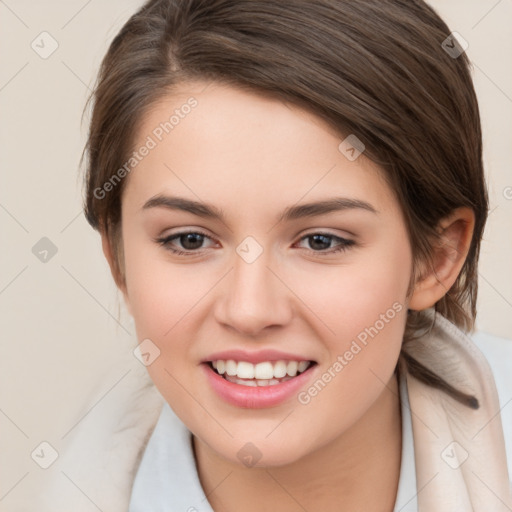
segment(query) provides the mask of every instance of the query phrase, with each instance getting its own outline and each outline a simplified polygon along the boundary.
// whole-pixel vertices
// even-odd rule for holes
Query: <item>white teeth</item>
[[[302,372],[306,370],[308,368],[309,364],[309,362],[307,361],[300,361],[298,364],[298,372]]]
[[[262,362],[255,365],[254,370],[254,377],[257,379],[270,379],[274,377],[273,370],[273,366],[271,362]]]
[[[287,365],[287,374],[290,376],[296,376],[298,368],[298,362],[296,361],[289,361]]]
[[[273,371],[273,376],[276,378],[280,378],[284,377],[287,373],[287,363],[284,361],[278,361],[274,364]]]
[[[238,384],[251,387],[257,387],[272,386],[291,379],[293,377],[288,376],[280,380],[274,379],[267,380],[265,379],[241,379],[232,376],[226,375],[225,378],[229,381]]]
[[[258,386],[257,381],[255,380],[243,380],[236,377],[226,375],[226,380],[227,380],[234,383],[241,384],[252,387],[254,387]]]
[[[281,360],[274,362],[267,361],[254,364],[244,361],[222,360],[211,361],[213,367],[217,370],[218,374],[240,379],[253,379],[258,382],[265,382],[259,385],[274,385],[284,380],[294,377],[299,373],[303,372],[311,365],[311,361],[287,361]],[[227,380],[235,382],[231,378]]]
[[[238,362],[236,374],[239,378],[252,379],[255,377],[255,372],[254,365],[250,363],[242,361]]]
[[[233,360],[227,360],[225,364],[225,370],[228,375],[232,376],[237,375],[237,363]]]

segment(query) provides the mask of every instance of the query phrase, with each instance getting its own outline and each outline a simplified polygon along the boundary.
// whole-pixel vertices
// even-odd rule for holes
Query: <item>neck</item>
[[[332,442],[292,463],[277,467],[247,468],[222,458],[194,436],[193,442],[200,481],[214,511],[231,512],[238,511],[253,512],[321,510],[325,512],[345,510],[392,511],[395,503],[400,470],[401,450],[401,423],[400,404],[397,378],[395,373],[382,393],[369,410],[348,430],[344,432]]]

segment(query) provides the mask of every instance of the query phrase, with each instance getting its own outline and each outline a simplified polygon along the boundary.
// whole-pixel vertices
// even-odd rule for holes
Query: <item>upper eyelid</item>
[[[199,234],[215,242],[218,242],[215,237],[209,235],[200,229],[188,229],[157,238],[156,241],[163,244],[187,234]],[[356,242],[353,238],[342,236],[332,233],[327,230],[317,229],[297,236],[297,242],[299,242],[310,236],[317,235],[321,235],[329,237],[346,242],[350,242],[352,246]],[[191,251],[189,252],[199,252],[200,249]]]
[[[174,239],[178,238],[187,234],[198,234],[210,239],[216,242],[216,238],[208,234],[201,230],[197,229],[186,230],[180,231],[166,235],[156,237],[155,239],[156,241],[165,242]]]

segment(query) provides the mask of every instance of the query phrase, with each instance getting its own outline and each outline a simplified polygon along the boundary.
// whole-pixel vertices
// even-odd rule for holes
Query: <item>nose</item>
[[[235,258],[234,267],[224,280],[220,298],[218,298],[215,316],[218,322],[246,336],[254,337],[260,335],[266,329],[286,325],[291,319],[293,314],[291,300],[292,294],[285,284],[277,271],[270,268],[268,258],[264,257],[265,252],[255,261],[250,264],[236,254]]]

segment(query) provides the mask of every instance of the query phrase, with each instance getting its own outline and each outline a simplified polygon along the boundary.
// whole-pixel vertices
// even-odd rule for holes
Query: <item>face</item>
[[[262,455],[259,465],[288,464],[334,441],[358,422],[377,400],[392,377],[399,354],[407,310],[407,291],[412,268],[412,254],[399,204],[376,165],[341,142],[346,139],[314,115],[280,101],[219,84],[185,84],[150,110],[139,128],[135,148],[150,147],[128,176],[122,202],[122,229],[126,284],[125,299],[136,324],[137,337],[160,353],[147,368],[159,391],[192,433],[223,458],[239,463],[250,441]],[[177,111],[171,127],[164,124]]]

